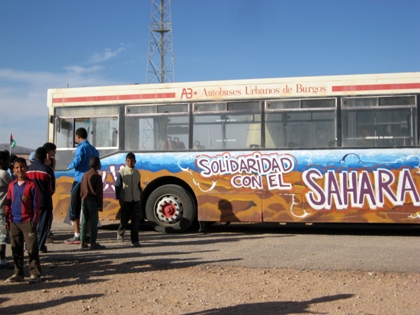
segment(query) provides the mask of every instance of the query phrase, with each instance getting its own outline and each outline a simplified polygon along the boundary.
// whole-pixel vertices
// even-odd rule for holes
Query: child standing
[[[8,151],[0,151],[0,268],[13,268],[12,265],[7,262],[6,257],[6,245],[8,237],[8,232],[5,228],[6,218],[5,209],[8,186],[12,180],[12,179],[7,170],[9,166],[10,162],[10,156]]]
[[[56,146],[54,143],[48,142],[43,145],[43,146],[47,151],[47,158],[45,164],[51,167],[54,172],[55,170],[56,162],[55,158],[56,150]],[[53,209],[52,209],[50,218],[49,225],[48,235],[46,241],[48,243],[53,243],[53,238],[54,236],[51,230],[53,219]]]
[[[13,170],[17,178],[9,184],[6,199],[6,218],[5,229],[10,230],[11,245],[15,268],[14,274],[5,281],[11,282],[19,282],[24,281],[24,242],[26,243],[29,259],[29,268],[30,274],[29,283],[36,283],[41,281],[41,268],[39,254],[37,232],[36,226],[38,222],[39,214],[40,197],[38,189],[35,183],[29,180],[26,175],[28,167],[25,159],[19,157],[14,160],[13,166]]]
[[[120,243],[124,241],[124,235],[129,221],[131,218],[131,241],[133,247],[139,247],[140,245],[138,236],[140,220],[140,201],[141,191],[140,178],[141,180],[140,172],[135,167],[136,160],[134,154],[130,152],[126,157],[126,166],[120,170],[118,174],[115,189],[116,187],[116,199],[118,199],[121,207],[121,218],[119,227],[117,233],[117,239]]]
[[[95,156],[90,158],[89,164],[91,169],[84,174],[82,180],[80,188],[81,192],[82,208],[82,217],[80,235],[82,249],[87,249],[88,247],[86,240],[87,221],[89,222],[91,242],[90,249],[102,249],[105,247],[96,242],[97,238],[98,224],[99,218],[98,211],[103,211],[103,187],[102,178],[97,172],[101,167],[100,158]]]
[[[51,167],[45,164],[47,156],[47,150],[40,146],[35,152],[35,160],[28,168],[27,177],[37,185],[40,193],[40,213],[37,227],[38,235],[38,244],[40,252],[45,253],[47,252],[47,248],[45,244],[50,230],[50,223],[52,215],[52,196],[55,191],[55,174]]]

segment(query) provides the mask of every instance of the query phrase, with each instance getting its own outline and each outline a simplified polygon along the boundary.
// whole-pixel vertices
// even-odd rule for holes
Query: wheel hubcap
[[[164,196],[158,200],[156,210],[157,217],[161,222],[168,223],[175,223],[179,221],[182,217],[182,205],[180,201],[176,196]]]

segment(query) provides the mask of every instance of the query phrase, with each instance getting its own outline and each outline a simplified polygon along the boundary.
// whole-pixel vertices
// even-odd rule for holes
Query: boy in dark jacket
[[[39,250],[44,253],[48,252],[45,244],[49,233],[53,207],[52,202],[52,196],[55,191],[55,175],[53,169],[45,163],[47,156],[47,150],[40,146],[35,152],[35,161],[28,167],[27,176],[29,179],[36,183],[40,193],[40,214],[37,229]]]

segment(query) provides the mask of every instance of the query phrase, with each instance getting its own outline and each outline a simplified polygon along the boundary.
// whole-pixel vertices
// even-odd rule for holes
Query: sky
[[[328,75],[403,72],[420,72],[420,1],[414,0],[171,0],[175,82]],[[0,143],[8,143],[11,132],[18,145],[34,149],[46,142],[48,115],[46,101],[48,88],[114,85],[138,83],[145,84],[150,31],[152,0],[82,0],[4,1],[0,2]]]

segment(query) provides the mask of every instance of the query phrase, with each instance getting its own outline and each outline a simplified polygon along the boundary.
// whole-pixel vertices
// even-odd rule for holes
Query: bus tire
[[[171,184],[158,187],[149,196],[146,202],[146,217],[147,219],[156,231],[166,233],[181,232],[187,230],[192,224],[196,216],[196,207],[195,202],[190,193],[180,186]]]

